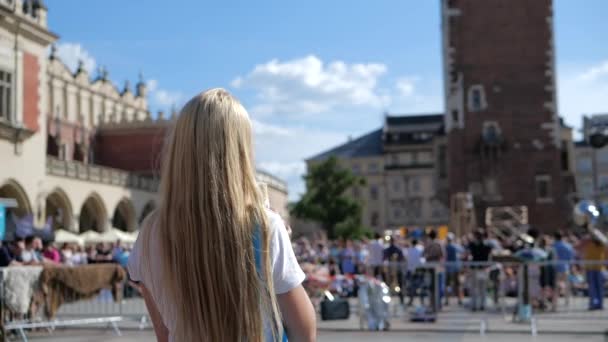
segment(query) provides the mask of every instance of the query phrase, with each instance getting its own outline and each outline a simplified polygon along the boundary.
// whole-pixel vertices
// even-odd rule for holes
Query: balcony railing
[[[52,157],[47,157],[46,170],[47,174],[92,182],[112,185],[153,192],[157,192],[159,183],[157,179],[137,175],[130,172],[112,168],[95,165],[86,164],[76,161],[68,161],[62,160]]]

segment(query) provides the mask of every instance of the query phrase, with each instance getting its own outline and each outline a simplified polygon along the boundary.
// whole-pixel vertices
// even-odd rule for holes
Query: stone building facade
[[[582,121],[583,132],[583,136],[581,140],[576,142],[575,153],[575,169],[578,197],[582,199],[594,200],[603,203],[608,203],[608,147],[603,147],[598,149],[594,148],[589,144],[589,140],[591,133],[591,126],[608,126],[608,114],[593,114],[595,115],[585,116]]]
[[[567,137],[568,128],[562,126],[556,110],[557,106],[555,78],[555,55],[553,25],[553,8],[551,0],[509,0],[442,0],[442,22],[445,98],[445,128],[447,133],[449,189],[451,195],[461,192],[469,192],[473,194],[479,222],[483,222],[484,209],[491,206],[527,206],[531,225],[544,230],[562,228],[568,220],[570,207],[567,196],[575,191],[572,173],[572,139]]]
[[[437,227],[446,224],[448,219],[447,200],[447,168],[445,162],[445,137],[443,133],[443,114],[430,115],[386,116],[383,127],[306,160],[309,167],[332,156],[338,158],[342,166],[365,179],[365,185],[352,188],[348,194],[359,201],[364,206],[362,224],[378,232],[403,228],[418,228]]]
[[[108,71],[101,69],[93,79],[81,65],[74,73],[68,69],[53,51],[48,55],[48,48],[59,38],[47,28],[47,9],[42,0],[0,0],[0,120],[0,201],[9,204],[7,223],[9,227],[16,219],[26,219],[39,228],[51,219],[53,229],[63,228],[76,232],[91,230],[103,231],[112,226],[129,231],[135,230],[142,218],[157,205],[158,172],[153,161],[158,160],[162,139],[173,118],[151,117],[148,108],[145,82],[141,77],[133,89],[128,82],[119,90],[109,78]],[[285,215],[287,200],[287,188],[285,183],[268,174],[259,172],[258,179],[269,184],[271,204]]]

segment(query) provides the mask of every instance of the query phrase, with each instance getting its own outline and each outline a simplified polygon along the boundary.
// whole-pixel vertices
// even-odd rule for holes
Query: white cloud
[[[158,81],[155,79],[149,79],[146,83],[152,105],[165,109],[167,107],[175,105],[179,106],[184,99],[183,93],[176,91],[172,91],[161,88]]]
[[[230,84],[235,88],[247,88],[252,89],[256,92],[257,106],[253,107],[252,112],[258,115],[281,114],[297,115],[327,112],[339,107],[348,106],[363,106],[379,108],[386,105],[390,101],[390,97],[379,92],[377,85],[380,77],[385,74],[387,69],[385,65],[377,63],[359,64],[348,64],[342,61],[333,61],[327,64],[313,54],[302,58],[285,61],[274,59],[266,63],[255,66],[253,70],[244,76],[235,78]]]
[[[157,105],[166,107],[176,105],[181,102],[183,96],[180,92],[176,92],[160,89],[153,92],[152,94]]]
[[[283,179],[291,178],[295,176],[300,176],[304,174],[306,170],[306,166],[303,161],[287,162],[282,162],[270,161],[268,162],[262,162],[258,164],[259,168],[272,174],[280,178],[285,178]]]
[[[67,65],[69,69],[73,72],[75,72],[77,68],[80,61],[82,61],[85,69],[90,73],[94,72],[96,65],[96,61],[87,50],[83,48],[81,44],[75,43],[65,42],[56,44],[56,53],[59,58],[63,63]]]
[[[410,96],[414,94],[415,86],[414,84],[417,79],[413,78],[402,78],[398,79],[395,85],[400,96]]]
[[[158,81],[154,79],[151,79],[146,82],[146,85],[149,92],[154,92],[158,87]]]
[[[251,119],[254,132],[257,135],[271,135],[286,136],[292,133],[287,128],[275,125],[264,123],[254,119]]]
[[[257,131],[255,136],[256,158],[257,164],[260,168],[273,174],[286,181],[289,185],[289,195],[291,200],[296,200],[304,192],[305,188],[302,176],[305,171],[305,165],[304,160],[332,147],[347,141],[347,134],[341,132],[320,130],[314,126],[301,126],[287,128],[288,134],[285,135],[267,131],[261,132]]]
[[[585,81],[594,81],[603,76],[608,75],[608,60],[607,60],[595,66],[589,68],[580,75],[580,80]]]
[[[608,102],[605,97],[608,93],[608,77],[601,77],[608,74],[608,62],[603,62],[592,66],[577,66],[575,67],[567,66],[559,68],[558,73],[558,102],[559,112],[566,120],[569,125],[580,128],[582,124],[582,114],[608,113]]]

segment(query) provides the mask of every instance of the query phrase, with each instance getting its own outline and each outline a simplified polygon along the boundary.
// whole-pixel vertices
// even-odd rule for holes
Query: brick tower
[[[552,0],[441,0],[445,98],[446,105],[445,122],[448,140],[449,193],[469,192],[473,194],[478,223],[483,223],[485,208],[492,206],[527,206],[530,224],[544,231],[565,228],[569,214],[567,195],[571,190],[565,184],[569,163],[562,161],[569,156],[563,153],[562,128],[556,109],[555,68]]]

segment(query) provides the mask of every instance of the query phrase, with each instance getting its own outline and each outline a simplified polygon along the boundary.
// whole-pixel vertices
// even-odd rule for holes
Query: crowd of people
[[[131,248],[120,241],[113,243],[98,243],[94,245],[90,245],[82,246],[76,243],[63,243],[58,245],[49,241],[43,241],[40,237],[34,236],[29,236],[24,238],[17,238],[13,241],[9,242],[2,242],[0,249],[0,267],[4,267],[26,265],[36,265],[51,264],[71,266],[99,263],[117,263],[126,267]]]
[[[429,297],[431,306],[443,304],[434,302],[435,296],[430,296],[430,291],[436,286],[444,306],[448,304],[450,297],[455,297],[461,305],[466,294],[471,300],[469,304],[472,310],[485,310],[488,293],[497,304],[500,295],[516,296],[520,282],[517,273],[522,262],[533,262],[527,266],[529,281],[528,291],[531,304],[540,309],[556,310],[559,296],[583,295],[589,297],[589,310],[602,310],[607,277],[606,268],[607,248],[603,242],[591,235],[557,232],[551,235],[543,235],[533,229],[522,235],[508,239],[499,237],[480,229],[470,234],[458,237],[449,232],[441,241],[433,230],[423,236],[413,237],[375,235],[374,239],[336,240],[299,238],[293,242],[296,255],[303,268],[313,279],[320,275],[327,275],[330,289],[346,296],[356,296],[356,276],[368,276],[382,279],[391,287],[402,303],[409,297],[408,305],[412,305],[414,299],[419,297],[423,305],[425,297]],[[437,275],[429,277],[431,268]]]

